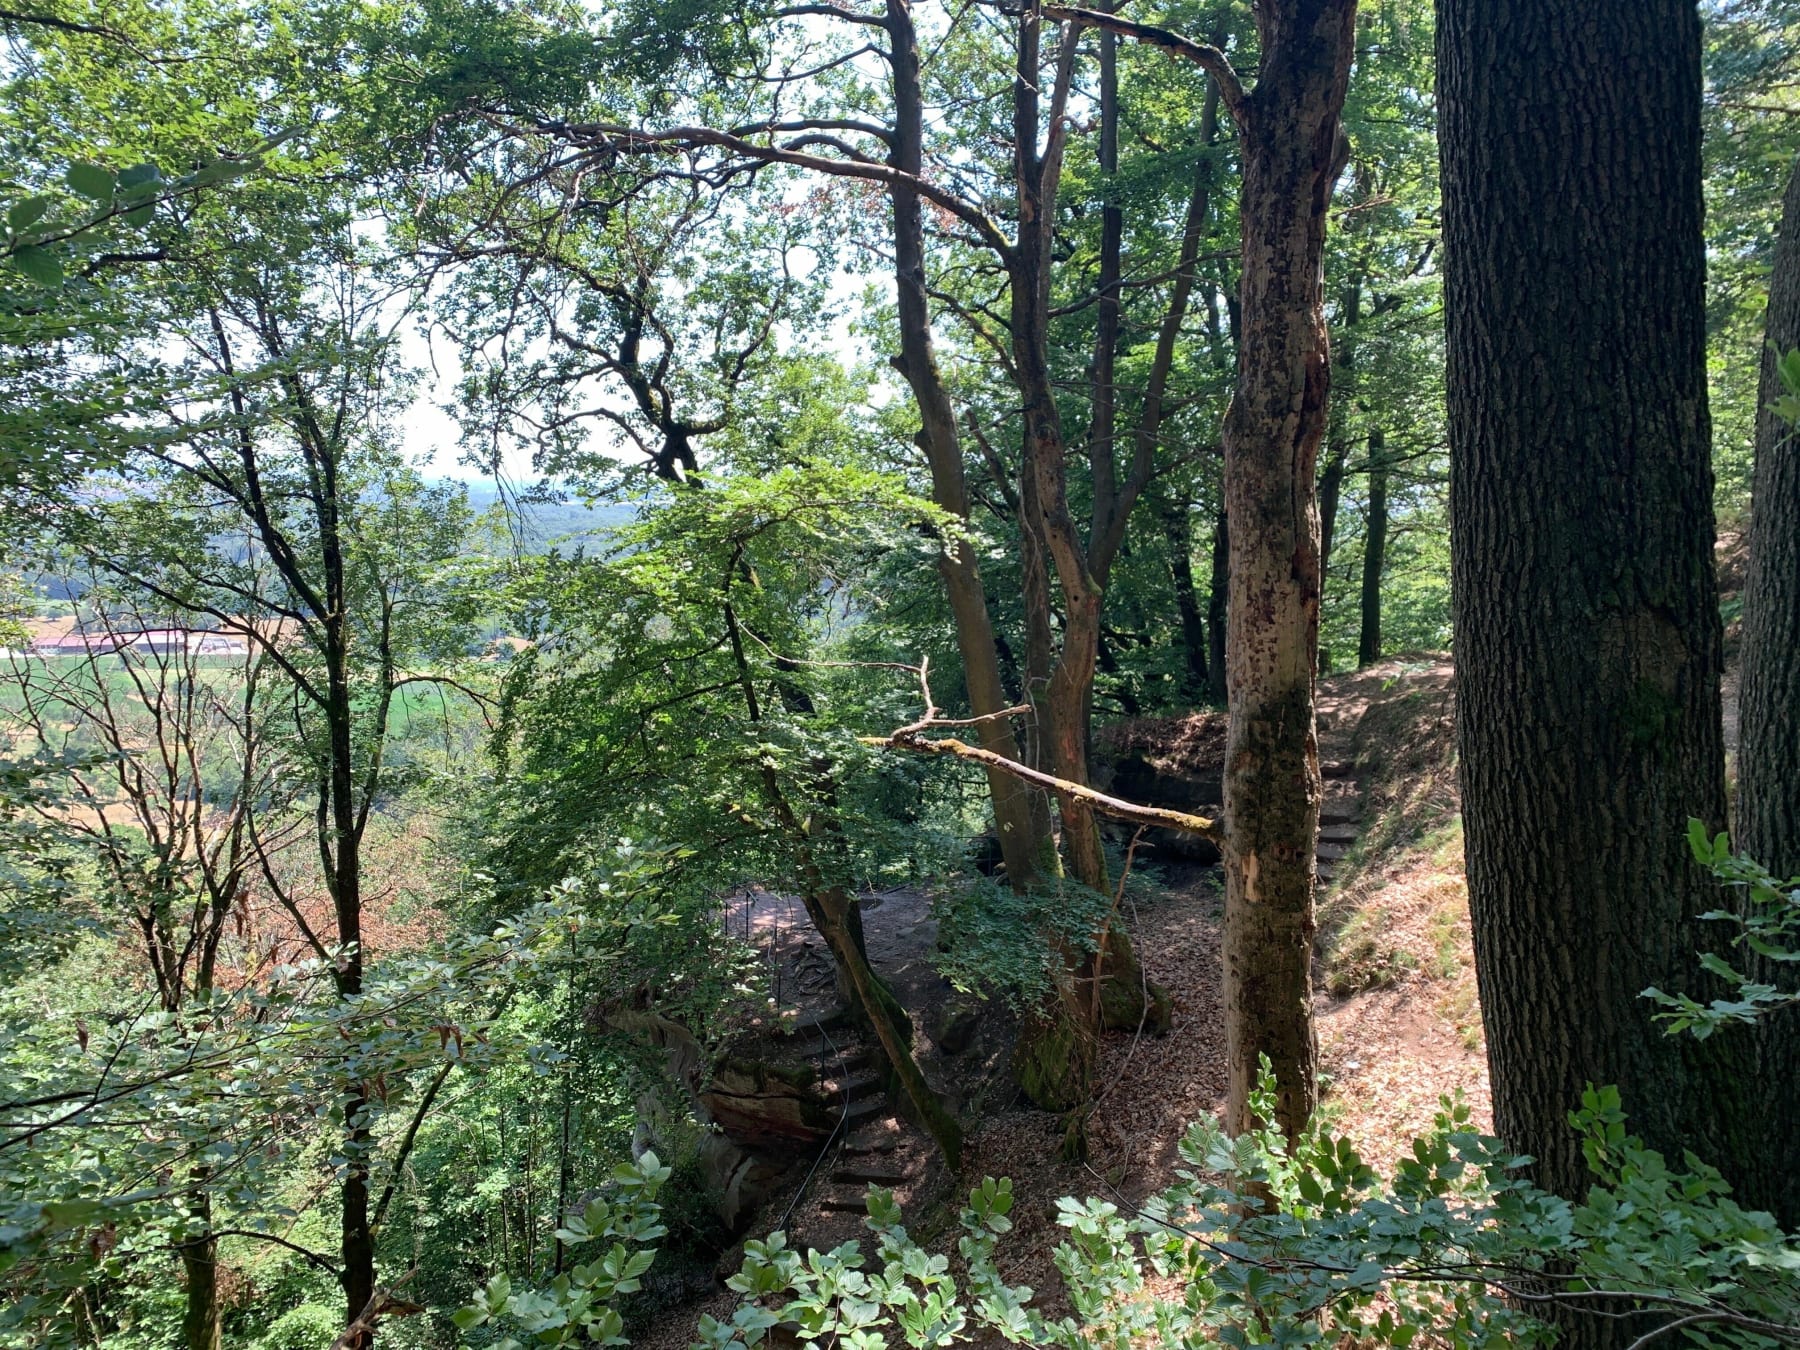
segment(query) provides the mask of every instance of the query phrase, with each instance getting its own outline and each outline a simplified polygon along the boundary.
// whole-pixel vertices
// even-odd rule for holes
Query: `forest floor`
[[[1454,772],[1452,668],[1440,655],[1397,658],[1319,684],[1319,737],[1334,844],[1323,846],[1316,988],[1324,1112],[1378,1170],[1387,1171],[1438,1111],[1440,1095],[1462,1093],[1482,1129],[1490,1116],[1486,1064],[1471,956]],[[1173,1001],[1173,1027],[1163,1038],[1108,1032],[1101,1047],[1087,1163],[1059,1161],[1065,1122],[1008,1095],[983,1103],[970,1078],[994,1070],[994,1043],[985,1033],[952,1061],[933,1044],[929,1018],[919,1017],[921,1060],[972,1117],[961,1176],[937,1166],[922,1137],[903,1125],[893,1166],[913,1179],[894,1187],[917,1238],[947,1237],[955,1222],[952,1198],[985,1175],[1011,1177],[1015,1188],[1014,1230],[1000,1247],[1000,1270],[1008,1282],[1030,1284],[1051,1309],[1060,1303],[1061,1282],[1053,1264],[1059,1197],[1098,1195],[1136,1205],[1173,1181],[1179,1140],[1190,1122],[1223,1109],[1225,1085],[1220,956],[1222,877],[1218,867],[1174,861],[1161,865],[1161,894],[1133,912],[1132,935],[1150,978],[1167,989]],[[903,890],[869,909],[865,922],[872,956],[904,1002],[946,993],[929,964],[936,932],[921,894]],[[1189,718],[1131,724],[1130,735],[1174,772],[1216,772],[1223,744],[1223,715],[1199,713]],[[793,1242],[820,1247],[867,1235],[855,1215],[824,1209],[817,1177],[798,1200],[790,1183],[759,1213],[753,1234],[786,1217]],[[830,999],[829,974],[794,915],[769,903],[754,921],[786,928],[792,948],[783,963],[809,1003]],[[640,1346],[685,1347],[702,1312],[728,1318],[736,1296],[722,1291],[664,1316]]]

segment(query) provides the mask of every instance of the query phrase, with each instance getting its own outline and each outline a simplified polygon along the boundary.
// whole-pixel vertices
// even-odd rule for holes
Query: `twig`
[[[374,1343],[374,1334],[380,1320],[385,1317],[414,1315],[427,1311],[424,1307],[396,1298],[393,1291],[408,1282],[418,1272],[415,1266],[389,1289],[377,1288],[362,1311],[345,1329],[332,1344],[331,1350],[368,1350]]]
[[[897,733],[887,737],[859,737],[861,744],[939,755],[949,755],[999,769],[1029,783],[1080,802],[1099,813],[1142,825],[1159,826],[1196,833],[1218,844],[1224,841],[1224,826],[1216,820],[1171,809],[1144,806],[1107,795],[1099,790],[1030,768],[997,753],[953,740],[928,740]]]

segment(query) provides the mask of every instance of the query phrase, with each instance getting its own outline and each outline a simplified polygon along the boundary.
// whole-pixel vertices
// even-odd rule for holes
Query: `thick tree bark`
[[[1782,878],[1800,875],[1800,446],[1794,427],[1773,413],[1772,404],[1786,392],[1776,372],[1776,356],[1800,348],[1800,164],[1798,160],[1787,185],[1772,268],[1759,393],[1748,573],[1744,589],[1740,742],[1736,823],[1737,845]]]
[[[1384,569],[1389,521],[1388,510],[1388,470],[1384,433],[1378,428],[1370,431],[1368,450],[1369,496],[1360,591],[1360,625],[1358,667],[1374,664],[1381,657],[1381,586]]]
[[[1785,392],[1775,369],[1776,356],[1800,348],[1800,165],[1797,161],[1787,186],[1772,267],[1759,398],[1748,574],[1744,589],[1740,729],[1735,830],[1737,847],[1783,878],[1800,876],[1800,445],[1793,427],[1772,413],[1771,404]],[[1767,1087],[1776,1138],[1800,1140],[1800,1099],[1793,1086],[1800,1069],[1800,1022],[1791,1014],[1768,1018],[1758,1027],[1761,1081]],[[1787,1228],[1800,1225],[1800,1160],[1791,1144],[1785,1158],[1771,1161],[1771,1207]],[[1792,974],[1769,969],[1763,977],[1784,985]]]
[[[895,184],[890,193],[893,213],[900,352],[894,363],[912,390],[922,420],[918,440],[931,474],[934,504],[965,522],[969,508],[962,453],[954,412],[935,359],[926,287],[923,219],[918,193]],[[937,563],[950,602],[971,712],[980,718],[1009,705],[1001,680],[993,629],[974,552],[966,542],[954,541],[942,548]],[[889,0],[885,15],[894,81],[895,129],[890,164],[911,176],[922,173],[923,103],[917,42],[908,0]],[[1009,884],[1018,890],[1029,886],[1052,850],[1046,811],[1033,812],[1030,792],[1008,775],[992,769],[986,774]],[[994,718],[979,725],[983,747],[1012,760],[1020,757],[1013,729],[1006,719]]]
[[[1534,1160],[1535,1179],[1567,1197],[1584,1195],[1591,1179],[1567,1116],[1588,1084],[1618,1084],[1635,1133],[1674,1160],[1689,1148],[1724,1170],[1752,1206],[1764,1201],[1753,1150],[1786,1151],[1791,1141],[1752,1139],[1744,1040],[1669,1038],[1651,1020],[1640,996],[1646,986],[1697,987],[1698,912],[1718,905],[1718,890],[1694,867],[1683,836],[1690,815],[1717,829],[1725,819],[1720,713],[1721,632],[1713,573],[1700,158],[1701,35],[1693,0],[1439,0],[1438,57],[1444,208],[1454,611],[1463,820],[1476,965],[1489,1049],[1497,1133]],[[1605,1344],[1605,1328],[1570,1326],[1573,1344]]]
[[[1354,0],[1287,0],[1257,7],[1262,63],[1240,130],[1242,247],[1238,384],[1225,421],[1225,496],[1231,531],[1227,668],[1230,712],[1224,784],[1226,826],[1225,1009],[1228,1055],[1228,1128],[1239,1133],[1253,1123],[1248,1100],[1263,1056],[1277,1079],[1277,1121],[1291,1136],[1306,1122],[1316,1102],[1316,1042],[1311,1017],[1314,858],[1321,791],[1313,707],[1320,591],[1316,464],[1326,425],[1330,363],[1324,319],[1321,268],[1328,202],[1341,164],[1339,119],[1354,49]]]

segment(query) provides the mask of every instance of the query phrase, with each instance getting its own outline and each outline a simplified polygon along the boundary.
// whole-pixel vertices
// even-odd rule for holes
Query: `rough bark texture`
[[[1736,824],[1737,845],[1782,878],[1800,875],[1800,446],[1793,427],[1772,413],[1771,404],[1785,393],[1776,372],[1776,354],[1800,348],[1800,165],[1798,161],[1787,186],[1773,261],[1760,386],[1748,572],[1744,590],[1740,743]]]
[[[1692,0],[1439,0],[1438,59],[1445,225],[1449,411],[1461,785],[1475,957],[1489,1050],[1497,1132],[1534,1162],[1536,1180],[1568,1197],[1584,1194],[1590,1179],[1566,1116],[1588,1083],[1619,1085],[1634,1131],[1674,1159],[1690,1147],[1742,1184],[1757,1180],[1742,1133],[1751,1072],[1739,1038],[1669,1038],[1651,1020],[1640,994],[1648,985],[1697,989],[1698,912],[1718,905],[1718,890],[1693,866],[1682,833],[1690,815],[1717,829],[1725,817],[1720,716],[1721,632],[1712,567],[1713,530],[1705,369],[1700,137],[1700,26]],[[1605,1328],[1570,1326],[1574,1344],[1604,1344]]]
[[[1360,591],[1360,622],[1358,666],[1367,666],[1379,660],[1382,648],[1381,625],[1381,585],[1385,562],[1388,528],[1388,467],[1383,433],[1375,428],[1370,434],[1368,449],[1369,496]]]
[[[954,412],[935,359],[926,287],[923,220],[917,192],[896,185],[890,192],[893,212],[900,351],[894,363],[912,390],[922,420],[918,440],[931,474],[934,504],[964,521],[968,516],[968,496]],[[938,567],[950,602],[972,715],[982,717],[1008,706],[1000,674],[992,624],[974,552],[966,543],[952,542],[939,553]],[[907,0],[889,0],[885,21],[894,75],[895,133],[890,163],[915,177],[922,169],[923,107],[916,34]],[[1047,813],[1033,813],[1029,793],[1017,780],[995,769],[987,777],[1009,883],[1020,890],[1029,885],[1051,848]],[[1010,722],[996,718],[978,725],[983,747],[1014,761],[1020,754]]]
[[[1787,353],[1800,346],[1800,165],[1797,161],[1787,187],[1773,261],[1760,388],[1748,574],[1744,592],[1740,731],[1735,830],[1737,846],[1782,878],[1800,876],[1800,446],[1793,429],[1770,411],[1770,404],[1785,392],[1775,371],[1775,352]],[[1793,1087],[1800,1070],[1800,1020],[1789,1014],[1768,1018],[1759,1028],[1761,1081],[1768,1087],[1774,1137],[1790,1141],[1800,1139],[1800,1100]],[[1785,1157],[1773,1162],[1771,1207],[1788,1229],[1800,1224],[1800,1159],[1791,1143]],[[1785,987],[1792,975],[1769,970],[1764,977]]]
[[[1286,0],[1256,9],[1262,59],[1240,133],[1242,246],[1238,384],[1225,421],[1225,494],[1231,533],[1227,667],[1230,711],[1224,782],[1226,822],[1225,1011],[1228,1053],[1228,1126],[1236,1133],[1250,1125],[1248,1098],[1264,1055],[1277,1076],[1279,1124],[1291,1134],[1306,1121],[1316,1101],[1316,1044],[1311,1017],[1314,857],[1321,790],[1313,713],[1320,589],[1316,471],[1326,424],[1329,357],[1323,311],[1321,260],[1328,202],[1340,166],[1339,121],[1353,50],[1355,0]]]

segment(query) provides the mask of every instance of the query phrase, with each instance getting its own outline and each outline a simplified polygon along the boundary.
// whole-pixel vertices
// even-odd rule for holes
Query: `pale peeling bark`
[[[1224,426],[1226,508],[1232,526],[1226,664],[1230,712],[1224,780],[1226,824],[1225,1012],[1228,1050],[1228,1125],[1235,1134],[1252,1124],[1248,1101],[1262,1056],[1269,1060],[1277,1081],[1279,1124],[1292,1136],[1315,1106],[1317,1049],[1311,1016],[1314,858],[1321,792],[1313,706],[1321,577],[1315,470],[1326,424],[1329,357],[1323,312],[1322,253],[1328,202],[1341,165],[1339,121],[1353,49],[1355,0],[1289,0],[1257,9],[1263,60],[1242,119],[1242,246],[1238,383]]]

